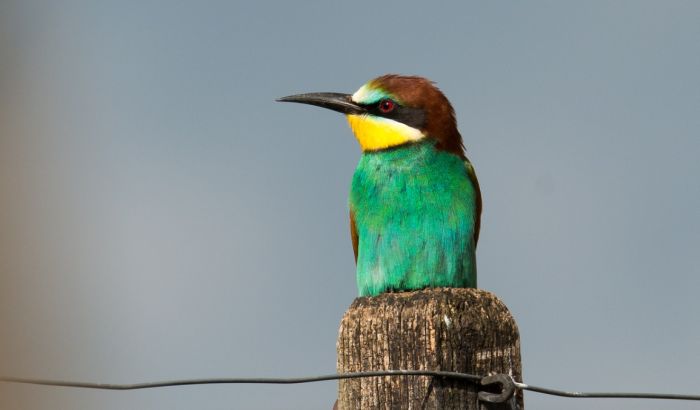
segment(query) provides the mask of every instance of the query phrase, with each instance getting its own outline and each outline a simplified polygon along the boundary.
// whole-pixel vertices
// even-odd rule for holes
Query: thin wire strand
[[[388,371],[373,371],[323,375],[307,377],[287,378],[221,378],[193,379],[127,384],[94,383],[54,380],[5,377],[0,377],[0,382],[16,383],[36,385],[79,388],[109,390],[133,390],[191,385],[220,384],[296,384],[355,378],[390,376],[428,376],[464,380],[478,385],[483,377],[466,373],[439,371],[417,370],[390,370]],[[700,401],[700,395],[622,392],[570,392],[514,382],[515,388],[543,394],[571,398],[607,398],[683,400]]]
[[[549,395],[572,398],[616,398],[639,399],[656,399],[683,400],[700,401],[700,395],[673,394],[659,393],[618,392],[570,392],[531,385],[515,382],[516,388]]]
[[[441,371],[415,370],[390,370],[388,371],[373,371],[323,375],[318,376],[291,378],[215,378],[180,380],[126,384],[91,383],[68,381],[4,377],[0,378],[0,382],[6,382],[50,386],[111,390],[132,390],[167,387],[191,385],[218,384],[296,384],[345,379],[387,376],[428,376],[466,380],[477,384],[482,380],[480,376],[464,373]]]

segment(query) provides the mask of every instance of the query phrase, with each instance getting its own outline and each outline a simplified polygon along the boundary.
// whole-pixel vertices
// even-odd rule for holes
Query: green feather
[[[357,261],[357,285],[361,296],[373,296],[386,291],[412,290],[428,287],[476,287],[475,237],[476,201],[476,190],[471,181],[464,160],[453,154],[436,149],[432,140],[419,142],[381,151],[363,153],[354,175],[349,200],[359,238]]]

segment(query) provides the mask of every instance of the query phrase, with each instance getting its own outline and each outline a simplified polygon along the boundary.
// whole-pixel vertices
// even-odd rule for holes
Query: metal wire
[[[673,394],[657,393],[618,392],[570,392],[541,387],[515,382],[516,388],[535,392],[550,395],[573,398],[615,398],[638,399],[657,399],[680,400],[700,401],[700,395]]]
[[[63,387],[109,390],[133,390],[191,385],[220,384],[296,384],[345,379],[388,376],[427,376],[463,380],[479,385],[482,377],[474,374],[442,371],[416,370],[389,370],[387,371],[372,371],[290,378],[222,378],[192,379],[126,384],[97,383],[8,377],[0,377],[0,382]],[[700,395],[653,393],[615,392],[570,392],[514,382],[515,387],[520,390],[526,390],[538,393],[569,398],[609,398],[687,400],[700,401]]]
[[[167,381],[127,384],[92,383],[68,381],[4,377],[0,377],[0,382],[4,382],[51,386],[112,390],[132,390],[167,387],[190,385],[219,384],[296,384],[345,379],[387,376],[429,376],[465,380],[477,384],[482,380],[480,376],[464,373],[441,371],[417,370],[390,370],[386,371],[373,371],[323,375],[306,377],[290,378],[219,378],[197,379]]]

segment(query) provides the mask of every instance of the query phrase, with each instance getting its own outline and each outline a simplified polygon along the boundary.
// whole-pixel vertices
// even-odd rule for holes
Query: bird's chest
[[[468,194],[471,187],[463,165],[459,159],[426,157],[418,159],[386,157],[376,154],[363,156],[354,174],[350,195],[350,207],[361,237],[363,233],[383,234],[417,232],[425,232],[433,227],[440,229],[460,223],[459,219],[468,218],[470,214],[465,207],[469,204]]]

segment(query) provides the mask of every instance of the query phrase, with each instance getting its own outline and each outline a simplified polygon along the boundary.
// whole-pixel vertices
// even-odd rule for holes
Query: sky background
[[[391,72],[422,75],[436,81],[454,105],[465,142],[483,189],[484,211],[478,254],[479,286],[500,296],[519,323],[525,382],[560,389],[698,393],[700,282],[700,1],[631,1],[372,2],[20,1],[4,0],[0,8],[0,375],[121,383],[168,379],[237,376],[298,376],[334,373],[337,324],[357,293],[347,219],[347,192],[360,151],[342,115],[318,108],[273,102],[276,97],[307,91],[353,92],[372,77]],[[330,409],[336,394],[336,382],[289,386],[206,386],[120,392],[0,385],[0,409]],[[528,409],[691,409],[699,405],[691,402],[565,399],[526,393]]]

